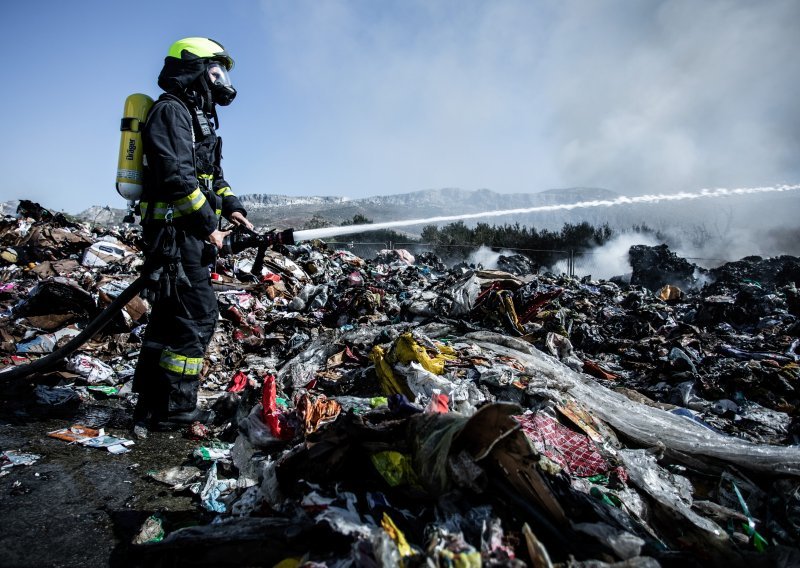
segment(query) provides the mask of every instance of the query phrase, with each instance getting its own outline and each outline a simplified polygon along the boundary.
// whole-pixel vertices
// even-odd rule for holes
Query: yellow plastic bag
[[[402,532],[397,527],[389,516],[384,512],[381,524],[382,527],[392,539],[397,546],[401,556],[406,557],[413,555],[413,551]]]
[[[383,392],[388,396],[395,394],[404,394],[411,402],[416,398],[406,383],[395,376],[387,359],[384,350],[379,346],[374,346],[370,354],[370,358],[375,365],[375,369],[380,381]]]
[[[391,363],[398,363],[407,364],[413,361],[417,362],[423,366],[427,371],[437,375],[442,375],[444,371],[445,361],[455,359],[455,352],[452,347],[443,344],[437,347],[438,353],[433,356],[429,355],[428,351],[417,343],[414,339],[411,333],[403,333],[395,342],[390,350],[389,357]]]
[[[406,484],[411,485],[418,485],[417,475],[413,468],[407,455],[394,451],[386,451],[376,453],[371,455],[371,461],[375,467],[384,479],[391,487],[395,487]]]

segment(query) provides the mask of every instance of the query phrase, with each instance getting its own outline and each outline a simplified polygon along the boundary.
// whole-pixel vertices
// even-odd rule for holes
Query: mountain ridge
[[[379,195],[360,198],[350,198],[342,196],[293,196],[277,194],[243,194],[238,197],[247,210],[250,220],[260,226],[303,228],[312,218],[335,226],[350,221],[358,214],[374,222],[384,222],[407,219],[468,214],[509,209],[520,209],[562,203],[600,199],[613,199],[620,194],[601,188],[575,188],[552,189],[531,193],[499,193],[488,189],[466,190],[458,188],[425,189],[401,194]],[[75,216],[86,222],[104,224],[120,224],[125,213],[125,209],[99,205],[87,208]],[[522,222],[518,216],[511,222]]]
[[[292,196],[276,194],[248,194],[240,196],[247,209],[250,220],[261,230],[269,228],[298,230],[324,226],[338,226],[366,219],[375,223],[471,215],[462,221],[470,228],[481,222],[496,226],[517,225],[543,230],[560,230],[567,224],[588,223],[596,227],[605,225],[622,232],[642,226],[697,243],[711,239],[744,241],[748,250],[765,251],[774,249],[767,242],[787,242],[797,231],[796,219],[800,211],[800,202],[795,194],[785,193],[740,196],[728,198],[652,203],[628,203],[610,207],[602,205],[570,208],[556,208],[525,213],[483,216],[479,213],[596,201],[612,202],[622,194],[598,187],[568,187],[529,193],[502,194],[488,189],[467,190],[456,188],[427,189],[401,194],[371,196],[357,199],[340,196]],[[92,224],[120,225],[125,212],[119,198],[120,207],[93,206],[77,214],[79,219]],[[426,222],[403,226],[402,232],[411,236],[420,236]],[[13,214],[10,200],[4,206],[4,212]],[[781,245],[780,250],[795,250],[795,246]]]

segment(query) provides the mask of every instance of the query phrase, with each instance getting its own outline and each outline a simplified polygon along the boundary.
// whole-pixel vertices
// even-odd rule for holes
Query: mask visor
[[[229,73],[226,67],[221,63],[217,61],[210,61],[206,67],[206,73],[207,79],[214,102],[222,106],[228,106],[236,96],[236,91],[231,83]]]
[[[230,79],[229,72],[221,62],[213,61],[207,65],[206,69],[209,85],[218,85],[224,87],[231,87],[232,85]]]

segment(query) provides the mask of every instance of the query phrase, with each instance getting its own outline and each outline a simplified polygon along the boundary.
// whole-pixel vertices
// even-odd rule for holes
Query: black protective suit
[[[161,421],[195,411],[199,381],[204,355],[214,331],[218,315],[217,301],[210,282],[209,266],[216,260],[216,248],[206,240],[218,226],[220,214],[226,217],[237,211],[247,214],[224,179],[221,167],[221,141],[211,123],[211,118],[216,118],[212,105],[192,88],[203,67],[196,62],[168,59],[159,79],[159,85],[166,90],[150,110],[143,132],[143,146],[147,165],[141,209],[147,259],[162,256],[165,249],[171,261],[164,267],[160,285],[155,285],[156,293],[134,377],[134,391],[140,394],[133,419],[137,423]]]

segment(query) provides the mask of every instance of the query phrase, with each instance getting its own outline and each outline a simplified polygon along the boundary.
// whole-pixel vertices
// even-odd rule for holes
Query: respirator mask
[[[221,63],[217,61],[210,61],[206,66],[204,78],[214,103],[223,106],[228,106],[234,99],[237,93],[230,80],[228,69]]]

